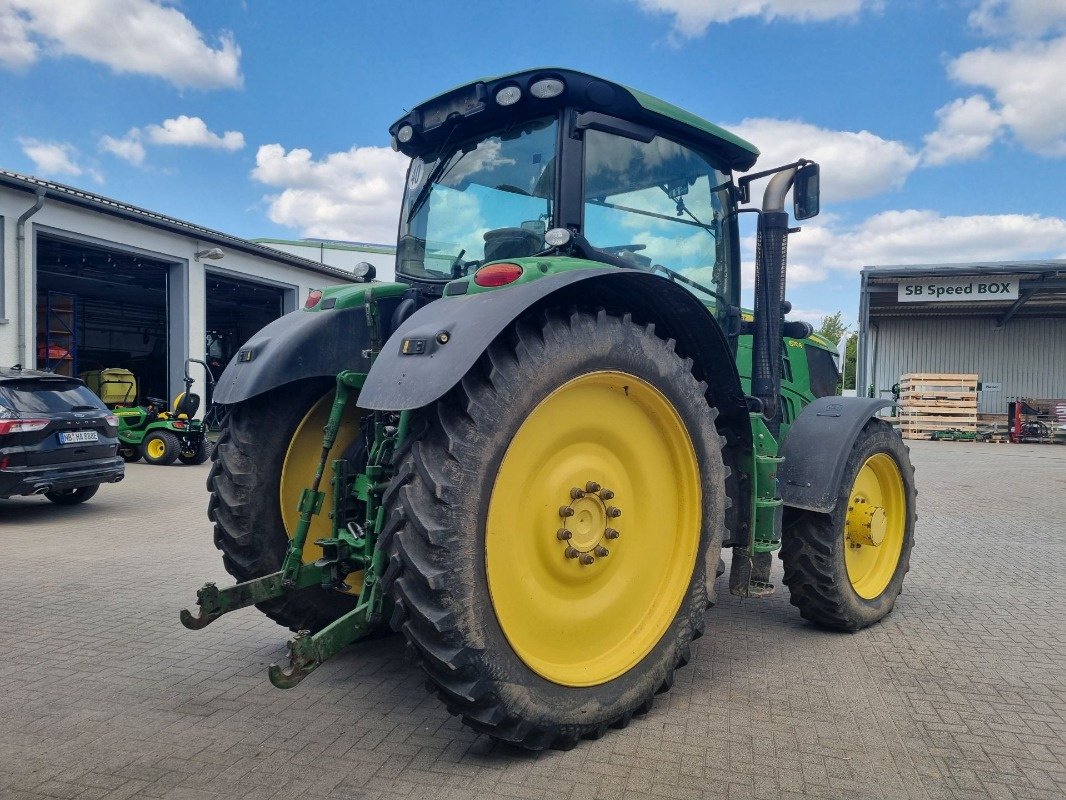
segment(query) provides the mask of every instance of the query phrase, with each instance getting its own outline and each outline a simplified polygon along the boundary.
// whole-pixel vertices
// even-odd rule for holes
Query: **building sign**
[[[897,302],[947,302],[960,301],[964,302],[1014,300],[1019,298],[1019,278],[1015,276],[990,276],[977,278],[919,278],[901,281],[897,286]]]

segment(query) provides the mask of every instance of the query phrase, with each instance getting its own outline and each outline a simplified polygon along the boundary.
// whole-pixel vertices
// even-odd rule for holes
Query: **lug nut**
[[[564,553],[566,557],[572,559],[578,557],[579,553],[576,549],[571,546],[568,546]]]
[[[608,527],[605,531],[605,537],[610,540],[613,540],[619,538],[620,534],[617,530]]]
[[[599,483],[592,481],[586,483],[585,491],[589,493],[595,493],[599,491],[601,487]]]
[[[597,545],[594,551],[596,556],[601,558],[605,557],[609,555],[609,550],[605,547],[601,545]]]
[[[571,507],[567,506],[562,506],[559,510],[560,517],[566,518],[574,515],[574,511]]]
[[[607,516],[612,518],[616,518],[621,516],[622,512],[619,508],[611,506],[606,509]]]
[[[582,489],[575,487],[570,490],[570,497],[573,499],[579,499],[584,496],[584,492]]]
[[[572,538],[572,532],[566,528],[562,528],[557,531],[557,538],[562,541],[568,540]]]
[[[586,553],[582,553],[580,557],[580,563],[583,565],[589,565],[593,563],[595,559],[591,554]]]
[[[615,493],[607,488],[600,490],[599,494],[600,498],[604,501],[609,501],[615,497]]]

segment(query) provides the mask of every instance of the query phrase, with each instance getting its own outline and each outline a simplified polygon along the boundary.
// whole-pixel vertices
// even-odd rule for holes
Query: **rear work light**
[[[5,419],[0,421],[0,435],[25,432],[30,432],[40,430],[50,424],[50,420],[46,419]]]
[[[310,291],[306,299],[304,307],[307,309],[313,308],[321,301],[323,294],[321,290],[316,289],[311,291]]]
[[[497,287],[509,284],[517,280],[522,274],[523,270],[521,266],[513,263],[496,263],[481,268],[474,274],[474,283],[479,286],[486,287]]]

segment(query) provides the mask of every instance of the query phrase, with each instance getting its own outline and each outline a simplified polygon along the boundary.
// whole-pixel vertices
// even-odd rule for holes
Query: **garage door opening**
[[[206,283],[206,299],[207,359],[216,378],[243,344],[262,328],[285,313],[286,289],[269,285],[208,272],[205,277]]]
[[[40,234],[37,240],[37,367],[72,376],[104,368],[125,368],[137,377],[140,401],[149,396],[168,398],[168,277],[172,264],[140,255]]]

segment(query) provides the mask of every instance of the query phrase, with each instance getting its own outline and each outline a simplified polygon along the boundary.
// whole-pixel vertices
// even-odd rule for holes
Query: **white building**
[[[17,364],[74,375],[105,367],[131,368],[140,382],[141,394],[172,398],[180,389],[186,358],[210,359],[220,370],[239,346],[264,324],[296,308],[312,288],[350,281],[350,271],[288,253],[64,185],[0,169],[0,366]],[[193,376],[202,379],[202,370],[195,368]]]

